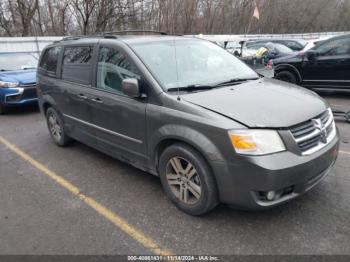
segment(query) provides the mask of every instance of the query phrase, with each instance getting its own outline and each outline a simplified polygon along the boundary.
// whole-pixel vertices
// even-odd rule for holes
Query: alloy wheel
[[[199,200],[201,196],[202,190],[200,178],[194,166],[187,160],[181,157],[172,157],[168,162],[166,168],[166,178],[169,186],[173,194],[182,202],[186,204],[196,204]]]
[[[50,131],[52,135],[55,139],[56,141],[60,141],[62,136],[62,129],[57,117],[55,114],[50,114],[48,119],[49,127]]]

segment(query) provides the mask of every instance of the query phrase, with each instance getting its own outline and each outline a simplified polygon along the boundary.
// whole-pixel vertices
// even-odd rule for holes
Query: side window
[[[344,39],[339,39],[321,44],[316,50],[320,55],[321,56],[333,56],[346,55],[350,55],[350,39],[346,39],[348,38]]]
[[[61,49],[60,47],[54,47],[47,49],[43,55],[43,56],[38,67],[52,74],[56,74],[58,60]]]
[[[101,47],[99,50],[98,64],[97,71],[97,88],[103,90],[109,91],[117,93],[122,93],[122,83],[123,79],[131,78],[135,78],[140,79],[140,74],[130,61],[119,51],[115,49],[107,47]]]
[[[91,83],[92,62],[93,48],[92,46],[72,46],[68,47],[65,47],[63,56],[62,75],[62,79],[77,83],[86,85],[90,85]]]
[[[65,47],[63,63],[66,64],[86,64],[90,63],[92,58],[92,54],[93,48],[91,47],[67,47],[66,49]]]

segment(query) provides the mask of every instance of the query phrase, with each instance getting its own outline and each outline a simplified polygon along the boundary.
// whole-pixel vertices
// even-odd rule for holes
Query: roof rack
[[[118,34],[119,35],[136,34],[152,34],[167,35],[167,33],[158,31],[148,30],[126,30],[122,31],[117,31],[105,32],[94,35],[83,35],[69,36],[62,38],[60,41],[56,41],[56,42],[65,41],[77,40],[87,38],[107,38],[116,39]]]
[[[115,36],[111,35],[107,35],[101,34],[103,35],[85,35],[69,36],[65,37],[60,40],[60,41],[64,41],[77,40],[87,38],[118,38]]]
[[[123,35],[139,33],[142,34],[154,34],[165,35],[169,35],[166,33],[161,31],[149,30],[124,30],[120,31],[116,31],[106,32],[102,34],[105,35]]]

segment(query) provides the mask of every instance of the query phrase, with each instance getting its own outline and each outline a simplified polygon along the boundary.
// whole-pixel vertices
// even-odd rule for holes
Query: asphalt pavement
[[[350,254],[350,124],[342,120],[336,121],[341,135],[341,141],[339,158],[330,174],[319,185],[302,197],[274,209],[262,212],[251,212],[235,210],[221,204],[210,213],[202,217],[192,217],[179,211],[164,195],[158,178],[134,168],[77,142],[72,143],[68,148],[60,148],[54,145],[50,137],[43,117],[35,107],[12,110],[0,118],[0,136],[17,149],[13,151],[1,141],[0,146],[0,254],[105,254],[150,254],[155,253],[148,247],[154,243],[173,254],[212,255],[253,254],[319,254]],[[334,108],[350,110],[350,96],[340,95],[329,95],[325,97]],[[70,190],[73,184],[79,191]],[[53,179],[55,174],[59,179]]]

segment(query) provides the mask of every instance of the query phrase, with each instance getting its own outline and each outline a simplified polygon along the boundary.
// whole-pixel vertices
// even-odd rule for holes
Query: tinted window
[[[329,41],[317,46],[316,50],[318,51],[321,56],[329,56],[346,55],[350,55],[350,39],[336,39],[338,40]]]
[[[93,48],[91,47],[66,47],[64,52],[64,56],[63,63],[66,64],[86,64],[91,62],[92,56],[92,52]]]
[[[62,71],[62,79],[81,84],[87,85],[91,85],[92,67],[92,63],[93,46],[83,46],[85,47],[77,46],[71,46],[69,47],[65,47],[64,52]]]
[[[57,64],[61,48],[59,47],[54,47],[46,50],[41,60],[39,67],[47,71],[52,73],[56,73],[57,68]]]
[[[98,67],[97,72],[97,88],[100,89],[113,92],[122,93],[122,89],[121,87],[123,79],[131,78],[135,78],[139,79],[140,75],[134,66],[130,62],[122,53],[115,49],[106,47],[101,47],[99,51]]]

